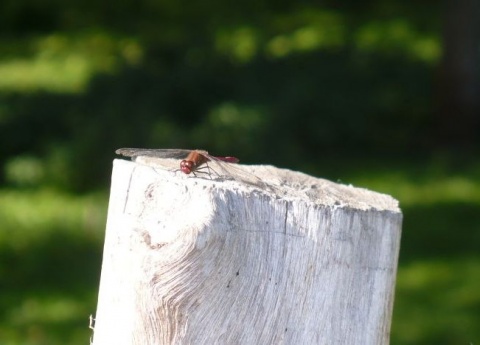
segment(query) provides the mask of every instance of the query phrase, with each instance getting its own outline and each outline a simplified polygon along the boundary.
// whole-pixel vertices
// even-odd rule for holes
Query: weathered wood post
[[[116,160],[114,164],[97,313],[93,341],[94,345],[206,344],[233,345],[282,344],[342,344],[388,344],[402,219],[397,201],[388,196],[312,177],[296,172],[268,167],[238,167],[252,171],[273,188],[268,190],[231,181],[217,181],[172,172],[172,161],[140,157],[136,162]]]

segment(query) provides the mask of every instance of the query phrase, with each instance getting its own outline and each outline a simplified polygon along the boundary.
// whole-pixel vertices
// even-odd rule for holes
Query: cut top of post
[[[322,178],[315,177],[299,172],[286,169],[282,169],[267,165],[244,165],[229,163],[208,162],[207,168],[214,172],[202,172],[193,176],[188,176],[179,172],[179,159],[166,159],[143,156],[139,156],[132,159],[139,164],[149,166],[158,173],[165,174],[171,174],[181,179],[195,178],[200,183],[223,182],[226,189],[232,188],[246,191],[247,190],[260,192],[287,200],[301,200],[323,206],[338,207],[344,207],[361,210],[368,210],[389,211],[395,213],[401,213],[398,201],[391,196],[355,186],[336,183]],[[224,167],[228,165],[228,170]]]

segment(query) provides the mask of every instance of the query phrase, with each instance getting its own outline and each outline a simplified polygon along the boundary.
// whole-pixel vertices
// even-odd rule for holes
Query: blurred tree
[[[432,0],[423,0],[414,4],[393,0],[345,1],[303,2],[261,0],[230,4],[216,0],[208,3],[186,3],[169,0],[135,3],[129,0],[120,4],[110,1],[100,3],[76,1],[65,3],[53,0],[42,3],[43,11],[37,21],[29,20],[37,7],[37,0],[0,2],[0,116],[0,136],[6,141],[0,148],[0,166],[11,163],[10,176],[33,158],[42,158],[44,176],[53,176],[51,172],[59,171],[66,181],[62,185],[84,191],[105,183],[115,147],[127,145],[157,147],[198,147],[240,156],[243,162],[267,162],[304,170],[306,165],[324,171],[316,155],[338,157],[424,155],[438,136],[440,142],[457,142],[461,138],[472,143],[478,102],[474,97],[478,84],[474,47],[478,32],[474,0],[461,0],[464,6],[451,2],[445,29],[446,51],[437,90],[439,101],[437,118],[432,113],[432,73],[439,61],[439,5]],[[459,21],[465,11],[470,17]],[[456,49],[466,53],[455,55]]]
[[[455,148],[472,149],[477,143],[477,138],[480,128],[480,2],[476,0],[447,0],[445,4],[443,32],[444,52],[440,65],[437,101],[437,108],[436,144],[442,147],[446,146]]]

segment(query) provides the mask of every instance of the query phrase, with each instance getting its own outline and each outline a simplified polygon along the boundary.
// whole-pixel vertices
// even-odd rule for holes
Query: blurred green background
[[[392,345],[420,344],[480,344],[480,171],[478,134],[480,129],[480,3],[475,0],[421,0],[412,3],[398,0],[336,1],[247,0],[242,2],[161,0],[153,1],[113,1],[3,0],[0,8],[0,345],[88,344],[91,333],[88,327],[88,315],[95,314],[112,159],[118,147],[201,148],[218,155],[235,155],[245,163],[272,164],[387,193],[400,200],[404,221],[391,341]]]

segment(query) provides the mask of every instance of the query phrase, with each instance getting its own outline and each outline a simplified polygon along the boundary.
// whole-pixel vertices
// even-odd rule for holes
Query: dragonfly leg
[[[212,180],[213,180],[212,175],[213,174],[219,177],[220,177],[220,174],[211,167],[208,163],[209,162],[205,162],[205,164],[200,167],[196,168],[192,173],[195,177],[198,176],[194,173],[196,172],[200,174],[206,174]]]

